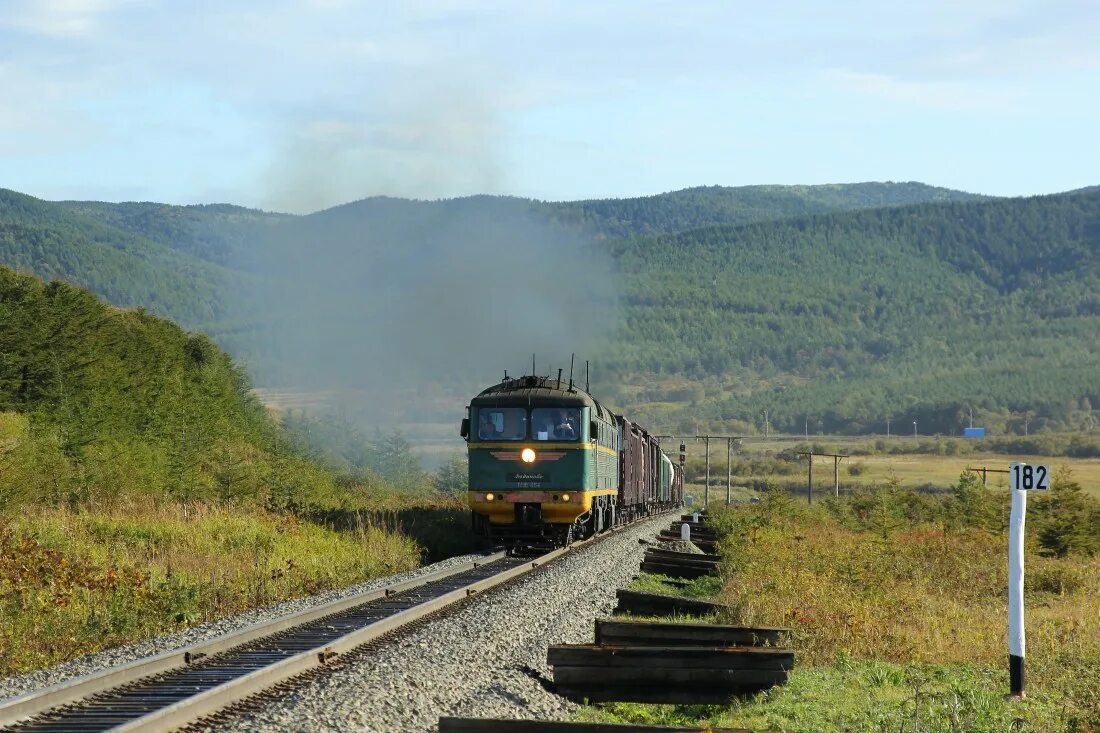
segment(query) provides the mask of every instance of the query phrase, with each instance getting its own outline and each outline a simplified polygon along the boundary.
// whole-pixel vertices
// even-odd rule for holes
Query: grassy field
[[[955,484],[966,468],[1007,470],[1014,461],[1048,464],[1055,473],[1068,470],[1086,492],[1100,499],[1100,458],[1045,454],[1036,452],[1005,453],[974,449],[979,445],[956,439],[943,440],[894,438],[890,440],[836,436],[812,438],[807,442],[800,437],[746,439],[733,457],[734,498],[746,499],[755,493],[761,482],[768,481],[799,491],[805,487],[807,473],[805,459],[793,460],[788,458],[792,451],[801,451],[813,446],[816,451],[849,454],[839,465],[839,477],[842,490],[858,487],[884,486],[891,483],[904,488],[947,488]],[[719,440],[711,445],[711,498],[725,499],[727,469],[725,443]],[[688,442],[688,484],[693,494],[701,500],[705,471],[704,451],[701,443]],[[814,459],[814,492],[824,496],[832,491],[834,484],[834,460],[825,455]],[[988,473],[988,486],[1007,487],[1006,474]],[[1066,435],[1050,439],[1054,445],[1088,437]]]
[[[287,515],[273,514],[257,509],[129,501],[106,511],[27,508],[16,516],[0,516],[0,676],[37,669],[84,654],[285,599],[306,595],[417,567],[422,550],[412,538],[368,521],[350,531],[337,531]]]
[[[882,485],[894,477],[902,487],[914,487],[929,483],[938,486],[949,486],[957,481],[960,473],[967,468],[983,468],[1007,470],[1010,464],[1016,461],[1049,464],[1054,472],[1067,468],[1084,489],[1100,498],[1100,458],[1047,457],[1035,455],[1006,456],[995,454],[973,454],[962,457],[923,455],[877,455],[853,457],[841,463],[841,484]],[[822,487],[832,484],[832,459],[821,459]],[[1007,487],[1007,474],[989,473],[988,482],[991,487]]]
[[[768,492],[759,505],[715,509],[723,536],[723,577],[693,584],[687,592],[718,598],[732,607],[729,623],[791,627],[798,661],[788,685],[729,706],[657,706],[622,704],[587,708],[582,716],[592,720],[695,724],[788,731],[958,733],[977,731],[1062,731],[1080,733],[1100,730],[1100,559],[1097,539],[1084,524],[1100,530],[1100,509],[1095,502],[1074,497],[1068,481],[1031,507],[1026,563],[1028,699],[1007,701],[1006,537],[1002,526],[1005,493],[972,486],[943,497],[901,490],[869,492],[807,508],[782,491]],[[1058,556],[1043,531],[1067,531],[1075,522],[1079,544]],[[640,584],[652,587],[657,580],[643,576]]]

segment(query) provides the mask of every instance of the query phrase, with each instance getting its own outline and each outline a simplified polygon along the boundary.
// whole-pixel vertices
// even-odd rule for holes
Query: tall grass
[[[613,705],[583,715],[595,719],[811,731],[910,731],[917,733],[1026,730],[1086,732],[1100,730],[1100,553],[1082,528],[1095,526],[1100,506],[1063,473],[1050,497],[1033,502],[1029,510],[1026,574],[1028,700],[1007,702],[1007,516],[1005,492],[984,490],[974,478],[962,478],[949,495],[927,495],[890,486],[807,507],[782,490],[765,491],[761,504],[712,509],[713,520],[722,536],[723,577],[715,598],[731,605],[729,623],[790,627],[798,664],[788,684],[750,700],[709,707]]]
[[[413,539],[367,522],[352,530],[334,531],[286,514],[275,514],[256,508],[230,508],[209,504],[185,504],[130,500],[102,510],[29,507],[17,515],[0,516],[0,675],[33,670],[83,654],[294,597],[310,594],[417,567],[421,551]]]
[[[745,624],[791,626],[801,666],[829,666],[840,660],[970,669],[987,675],[989,692],[1005,689],[1007,598],[1005,498],[1002,493],[981,490],[972,479],[962,479],[951,497],[941,498],[887,489],[807,509],[783,496],[770,497],[757,507],[730,508],[718,520],[725,530],[726,582],[720,597],[734,608],[734,620]],[[1064,728],[1100,727],[1100,557],[1082,553],[1060,556],[1042,544],[1042,527],[1060,526],[1052,513],[1079,490],[1064,477],[1060,496],[1033,505],[1026,561],[1026,583],[1029,686],[1034,697],[1062,707]],[[1036,710],[1034,723],[1051,724],[1050,709]],[[1021,709],[1022,721],[1028,720],[1028,708]]]

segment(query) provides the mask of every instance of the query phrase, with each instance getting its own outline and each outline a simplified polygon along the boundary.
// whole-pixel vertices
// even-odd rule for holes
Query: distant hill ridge
[[[381,197],[363,199],[302,216],[268,212],[227,204],[178,206],[151,202],[114,203],[82,201],[51,202],[0,188],[0,263],[49,279],[63,279],[89,289],[117,305],[142,306],[190,327],[216,332],[220,322],[236,320],[235,314],[227,312],[218,295],[238,276],[263,270],[264,246],[272,240],[356,237],[359,232],[377,230],[399,236],[404,229],[422,227],[426,216],[441,220],[454,216],[503,215],[514,220],[526,217],[588,232],[602,238],[671,233],[707,226],[744,223],[873,206],[896,206],[929,201],[967,201],[982,198],[972,194],[915,183],[888,182],[805,186],[696,187],[647,197],[554,203],[504,196],[477,196],[431,201]]]

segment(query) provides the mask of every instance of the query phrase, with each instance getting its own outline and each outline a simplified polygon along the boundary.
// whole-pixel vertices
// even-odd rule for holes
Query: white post
[[[1025,490],[1014,488],[1011,492],[1011,507],[1010,518],[1008,594],[1009,619],[1008,643],[1009,647],[1010,688],[1012,696],[1022,698],[1024,694],[1024,668],[1025,646],[1024,615],[1024,530],[1027,495]]]
[[[1008,633],[1010,684],[1011,697],[1023,698],[1025,685],[1024,573],[1024,551],[1026,503],[1027,492],[1033,490],[1048,490],[1050,483],[1050,470],[1048,465],[1031,465],[1024,463],[1015,463],[1010,466],[1011,504],[1009,533],[1008,588],[1009,628]]]
[[[681,531],[681,540],[690,542],[691,538],[691,529],[689,524],[685,522],[682,524]]]

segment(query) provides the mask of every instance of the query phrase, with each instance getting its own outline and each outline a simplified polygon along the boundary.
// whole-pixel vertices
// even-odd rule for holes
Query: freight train
[[[480,392],[468,405],[460,433],[469,445],[469,503],[475,532],[512,548],[535,548],[560,546],[651,514],[683,505],[683,445],[677,464],[665,454],[654,435],[622,415],[615,415],[585,390],[563,381],[559,378],[532,376],[509,378]]]

